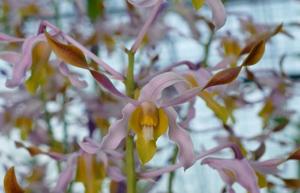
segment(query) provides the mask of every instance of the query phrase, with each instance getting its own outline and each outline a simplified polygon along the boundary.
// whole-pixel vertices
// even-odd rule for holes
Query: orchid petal
[[[92,154],[93,154],[97,153],[100,149],[100,147],[95,144],[88,142],[90,141],[87,141],[79,143],[80,148],[87,153]]]
[[[184,92],[185,93],[176,97],[163,102],[157,106],[165,107],[174,106],[175,106],[191,100],[201,91],[201,88],[199,87],[195,87],[197,88],[193,88]]]
[[[212,11],[213,18],[213,22],[217,29],[221,28],[224,25],[226,21],[226,12],[223,3],[222,4],[221,0],[206,0],[207,5],[209,6]]]
[[[5,52],[1,52],[0,55],[0,59],[5,61],[11,64],[16,65],[16,63],[18,63],[21,57],[22,56],[18,53],[9,51],[3,51]]]
[[[15,42],[23,42],[24,40],[25,39],[11,36],[1,33],[0,34],[0,42],[6,42],[10,43]]]
[[[156,4],[153,5],[155,5],[152,10],[149,17],[143,26],[138,35],[134,43],[131,48],[131,52],[134,53],[136,52],[142,42],[142,41],[150,27],[152,23],[153,23],[157,16],[160,10],[162,3],[163,0],[157,0]]]
[[[32,50],[36,44],[37,42],[45,40],[44,35],[39,35],[37,36],[33,36],[26,39],[22,47],[22,56],[19,62],[17,63],[13,66],[13,70],[12,79],[8,79],[6,82],[6,86],[9,87],[14,87],[18,86],[21,82],[22,79],[24,78],[26,70],[31,66],[32,62]]]
[[[158,75],[154,78],[141,89],[140,98],[139,96],[139,101],[157,101],[161,96],[162,91],[168,87],[180,82],[186,82],[184,78],[178,75],[177,73],[173,72],[169,72]]]
[[[181,126],[177,124],[176,120],[177,118],[177,114],[175,110],[173,108],[169,107],[170,108],[165,109],[165,111],[168,115],[169,121],[169,138],[175,142],[178,145],[179,149],[179,159],[182,163],[185,169],[189,167],[194,163],[195,159],[195,155],[193,149],[193,144],[191,138],[186,130],[184,130]]]
[[[257,171],[258,171],[264,174],[275,174],[279,171],[277,167],[285,161],[284,159],[270,159],[272,160],[260,161],[251,161],[249,162],[252,167]]]
[[[121,142],[127,135],[127,127],[129,118],[132,112],[134,111],[135,107],[135,106],[131,104],[128,104],[123,108],[122,113],[122,118],[113,123],[109,128],[108,134],[104,137],[102,142],[100,146],[104,149],[116,149]]]
[[[109,167],[107,173],[108,173],[108,177],[109,175],[113,180],[118,182],[123,181],[126,179],[124,175],[123,175],[121,170],[119,169],[121,168],[115,167]]]
[[[211,167],[217,170],[222,178],[229,187],[229,189],[230,189],[233,183],[236,182],[238,183],[251,193],[260,193],[257,178],[255,172],[246,159],[240,159],[242,160],[234,159],[230,159],[210,158],[206,158],[200,163],[204,164],[208,164]]]
[[[65,63],[61,62],[59,65],[59,68],[60,72],[70,80],[71,84],[77,88],[81,89],[87,87],[87,85],[86,81],[82,80],[79,79],[79,74],[74,73],[70,71],[70,70]]]
[[[160,1],[162,0],[128,0],[128,2],[137,7],[144,7],[142,8],[150,7],[155,5]]]
[[[74,174],[76,170],[77,158],[80,155],[76,153],[77,154],[72,154],[68,160],[67,167],[60,175],[57,183],[54,189],[53,193],[64,193],[66,190],[68,186],[68,185],[72,180],[74,176]]]

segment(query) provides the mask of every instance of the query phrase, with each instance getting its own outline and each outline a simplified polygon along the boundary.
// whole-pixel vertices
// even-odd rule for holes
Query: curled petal
[[[200,163],[205,164],[207,164],[218,171],[221,177],[228,186],[228,189],[231,189],[233,183],[236,182],[238,183],[248,191],[248,192],[253,193],[260,193],[258,185],[257,177],[254,170],[253,169],[246,159],[240,159],[242,160],[234,159],[228,159],[210,158],[206,158]]]
[[[72,180],[74,176],[74,174],[76,170],[77,158],[80,155],[77,153],[73,153],[69,158],[67,163],[67,167],[59,176],[58,182],[57,183],[53,191],[53,193],[64,193],[66,190],[68,186],[68,185]]]
[[[33,36],[26,39],[22,47],[22,56],[21,58],[13,67],[12,79],[8,79],[6,82],[6,86],[9,87],[15,87],[19,85],[24,77],[27,69],[31,66],[32,62],[32,50],[37,43],[45,40],[44,35],[40,35],[36,36]]]
[[[145,8],[146,7],[150,7],[155,5],[162,0],[128,0],[128,2],[137,7],[141,7]]]
[[[221,0],[206,0],[207,5],[209,6],[212,11],[213,18],[213,22],[217,29],[221,28],[224,25],[226,21],[226,12],[223,3],[222,4]]]
[[[67,66],[67,65],[61,62],[59,65],[59,69],[61,73],[69,79],[72,85],[79,89],[87,87],[87,85],[86,81],[82,80],[79,79],[79,74],[74,73],[70,71],[70,70]]]
[[[101,148],[106,149],[116,149],[123,139],[126,137],[127,133],[127,127],[129,118],[135,108],[135,106],[131,104],[127,104],[122,111],[122,118],[113,123],[109,128],[108,134],[104,137],[102,142],[101,144]]]
[[[185,79],[174,72],[168,72],[159,75],[155,77],[148,83],[143,87],[140,94],[139,101],[155,101],[155,102],[161,97],[162,91],[168,87],[169,87],[176,84],[177,83],[182,82],[186,82]]]
[[[177,114],[175,110],[170,107],[166,109],[165,110],[168,115],[169,119],[169,138],[175,142],[178,146],[179,150],[179,159],[182,164],[184,167],[186,169],[191,166],[194,162],[195,161],[195,157],[193,145],[191,138],[186,130],[184,130],[181,126],[177,124],[176,120],[177,118]]]

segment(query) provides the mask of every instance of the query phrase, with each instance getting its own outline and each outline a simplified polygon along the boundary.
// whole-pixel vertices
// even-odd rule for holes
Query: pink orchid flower
[[[169,129],[168,133],[171,140],[172,140],[179,146],[179,158],[184,167],[186,168],[192,165],[194,161],[193,145],[190,137],[187,131],[185,130],[176,122],[177,118],[177,114],[173,107],[174,106],[185,102],[191,99],[198,93],[200,88],[190,90],[181,95],[165,101],[161,93],[168,87],[173,86],[178,83],[186,82],[188,84],[184,78],[173,72],[167,72],[169,73],[164,73],[154,78],[142,88],[138,100],[127,104],[122,111],[122,118],[113,123],[109,129],[109,133],[104,138],[101,145],[104,149],[116,149],[122,140],[127,136],[128,130],[127,131],[128,126],[137,136],[136,145],[137,143],[137,152],[142,163],[148,162],[154,155],[156,151],[156,140]]]

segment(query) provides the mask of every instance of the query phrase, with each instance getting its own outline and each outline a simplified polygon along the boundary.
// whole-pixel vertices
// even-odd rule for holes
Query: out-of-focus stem
[[[125,159],[126,164],[127,184],[127,193],[136,193],[136,174],[135,170],[134,151],[134,138],[129,133],[126,139],[126,161]],[[135,82],[134,79],[134,53],[130,51],[126,54],[128,54],[128,65],[126,81],[126,95],[132,98],[134,97]]]
[[[175,171],[173,171],[169,174],[168,185],[168,193],[173,193],[173,190],[172,189],[175,175]],[[173,154],[171,160],[171,164],[175,164],[178,152],[178,148],[179,147],[175,146],[173,152]]]
[[[208,58],[210,50],[211,44],[213,39],[214,33],[212,30],[209,36],[208,40],[204,47],[204,58],[202,64],[203,62],[204,67],[207,67],[208,65]]]

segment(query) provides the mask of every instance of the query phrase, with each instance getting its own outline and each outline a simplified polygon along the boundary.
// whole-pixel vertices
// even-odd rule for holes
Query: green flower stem
[[[126,164],[127,184],[127,193],[136,193],[136,174],[135,169],[134,150],[134,138],[129,133],[126,139],[126,158],[125,156],[126,162],[125,160]],[[128,68],[126,80],[126,93],[128,97],[134,98],[134,91],[135,87],[134,76],[134,53],[129,51],[128,52]]]
[[[169,174],[168,185],[168,193],[173,193],[173,190],[172,189],[175,175],[175,171],[173,171]],[[170,161],[172,163],[170,164],[175,164],[178,152],[178,148],[179,147],[175,146],[173,152],[173,154]]]

